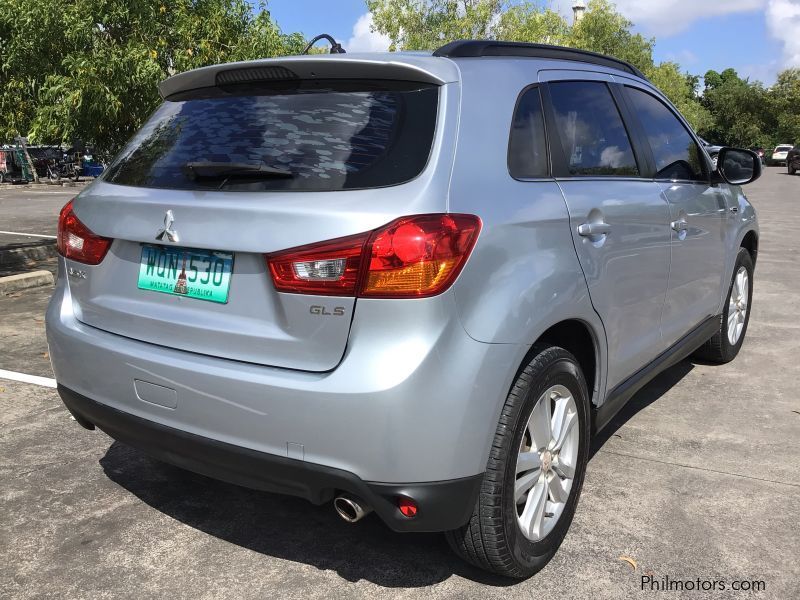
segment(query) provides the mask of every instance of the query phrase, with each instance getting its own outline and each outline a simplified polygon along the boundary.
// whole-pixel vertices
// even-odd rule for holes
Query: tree
[[[770,109],[776,116],[776,125],[773,143],[792,143],[800,146],[800,68],[791,68],[779,73],[776,84],[770,90]]]
[[[734,146],[770,146],[776,124],[776,116],[770,109],[770,94],[760,82],[751,83],[747,80],[740,78],[734,69],[727,69],[721,73],[709,70],[704,77],[705,87],[702,100],[703,105],[713,116],[713,120],[703,132],[714,142]]]
[[[492,37],[493,22],[500,13],[504,4],[502,0],[366,0],[367,6],[373,16],[374,27],[391,39],[390,50],[417,50],[432,49],[457,39],[483,39]]]
[[[0,0],[0,113],[5,117],[0,124],[0,139],[10,139],[19,132],[38,143],[70,143],[74,138],[93,143],[102,154],[114,153],[133,133],[159,103],[157,84],[169,75],[199,66],[227,61],[295,53],[302,51],[302,35],[282,35],[262,3],[257,12],[244,0],[85,0],[78,2],[67,0]]]

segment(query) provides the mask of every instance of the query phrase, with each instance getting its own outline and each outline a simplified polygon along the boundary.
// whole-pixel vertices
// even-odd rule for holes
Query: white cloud
[[[771,36],[782,42],[786,67],[800,66],[800,0],[768,0],[766,15],[767,26]]]
[[[360,16],[353,27],[352,35],[344,46],[347,52],[376,52],[387,51],[391,42],[388,36],[372,31],[373,20],[370,11]]]

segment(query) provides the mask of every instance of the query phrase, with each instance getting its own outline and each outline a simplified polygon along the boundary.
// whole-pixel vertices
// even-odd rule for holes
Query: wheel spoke
[[[566,412],[559,429],[555,438],[555,442],[553,446],[553,450],[556,451],[560,450],[577,421],[577,413],[569,411],[571,412]]]
[[[525,507],[519,519],[529,538],[535,540],[539,539],[542,534],[543,521],[547,497],[547,488],[544,482],[539,481],[536,486],[532,489],[526,501]]]
[[[736,341],[735,333],[737,321],[737,317],[735,312],[733,316],[729,317],[728,322],[728,339],[731,344],[735,344],[737,340]]]
[[[534,408],[529,422],[528,427],[532,440],[532,448],[535,450],[545,448],[549,443],[551,439],[551,418],[550,397],[544,396],[539,400]]]
[[[553,502],[560,503],[566,502],[569,494],[563,489],[561,479],[556,475],[554,475],[547,480],[548,488]]]
[[[515,503],[519,503],[520,501],[532,486],[537,483],[540,477],[541,471],[537,469],[537,470],[527,473],[515,481]]]
[[[558,475],[565,479],[573,479],[575,474],[575,468],[571,465],[564,461],[559,457],[553,464],[554,469]]]
[[[538,451],[528,451],[526,452],[520,452],[518,456],[516,470],[517,474],[534,469],[540,469],[541,461]]]

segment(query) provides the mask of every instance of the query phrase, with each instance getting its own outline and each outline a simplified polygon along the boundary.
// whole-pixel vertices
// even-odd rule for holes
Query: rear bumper
[[[246,487],[305,498],[316,505],[332,500],[336,492],[347,492],[363,499],[389,527],[396,531],[444,531],[458,528],[468,520],[479,492],[482,479],[480,475],[448,481],[404,484],[388,484],[365,482],[350,472],[260,452],[189,433],[137,417],[102,404],[59,385],[58,391],[64,403],[82,426],[89,428],[98,427],[114,439],[142,450],[156,458],[194,472]],[[402,515],[396,506],[397,496],[406,496],[417,500],[419,510],[415,518],[409,519]]]
[[[520,345],[480,343],[469,337],[459,322],[452,295],[446,293],[430,299],[358,301],[345,356],[336,370],[314,373],[249,364],[154,345],[99,330],[79,321],[61,261],[59,278],[46,315],[46,328],[51,360],[57,383],[71,392],[65,399],[76,415],[105,429],[114,437],[193,470],[253,487],[294,494],[321,503],[339,489],[364,497],[392,527],[400,527],[392,500],[380,500],[403,489],[414,490],[413,498],[434,493],[425,490],[441,489],[453,518],[441,522],[438,516],[407,522],[407,528],[430,530],[450,528],[472,509],[474,497],[457,480],[478,480],[485,468],[502,405],[526,348]],[[198,445],[160,448],[158,435],[126,439],[131,423],[143,423],[174,438],[205,441],[203,447],[225,448],[226,460],[210,459]],[[327,474],[309,484],[303,477],[310,472]],[[452,484],[459,493],[446,492]]]

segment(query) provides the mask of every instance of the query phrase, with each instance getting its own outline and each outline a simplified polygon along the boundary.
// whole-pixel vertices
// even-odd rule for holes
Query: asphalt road
[[[65,203],[79,193],[84,184],[80,183],[73,187],[43,185],[33,186],[0,186],[0,249],[7,245],[31,242],[40,239],[37,235],[56,236],[58,212]]]
[[[741,354],[731,365],[711,366],[686,361],[669,370],[641,391],[596,442],[575,521],[560,551],[544,570],[524,583],[498,579],[468,567],[452,557],[441,535],[395,535],[371,515],[353,527],[338,519],[330,506],[317,507],[296,499],[252,491],[201,477],[157,462],[96,432],[85,431],[71,420],[52,389],[0,379],[0,598],[426,598],[735,598],[800,599],[800,402],[797,389],[800,299],[800,248],[793,220],[800,198],[800,177],[788,177],[783,169],[771,168],[746,191],[759,212],[762,231],[750,328]],[[42,317],[50,291],[41,288],[0,299],[0,368],[50,377]],[[710,593],[641,591],[641,576],[649,574],[655,579],[723,581],[727,589]],[[31,198],[22,204],[40,217],[17,218],[16,226],[50,232],[63,198]],[[767,589],[757,592],[732,591],[732,581],[762,581]],[[15,210],[7,197],[0,195],[0,224]],[[620,556],[635,560],[636,570]]]

